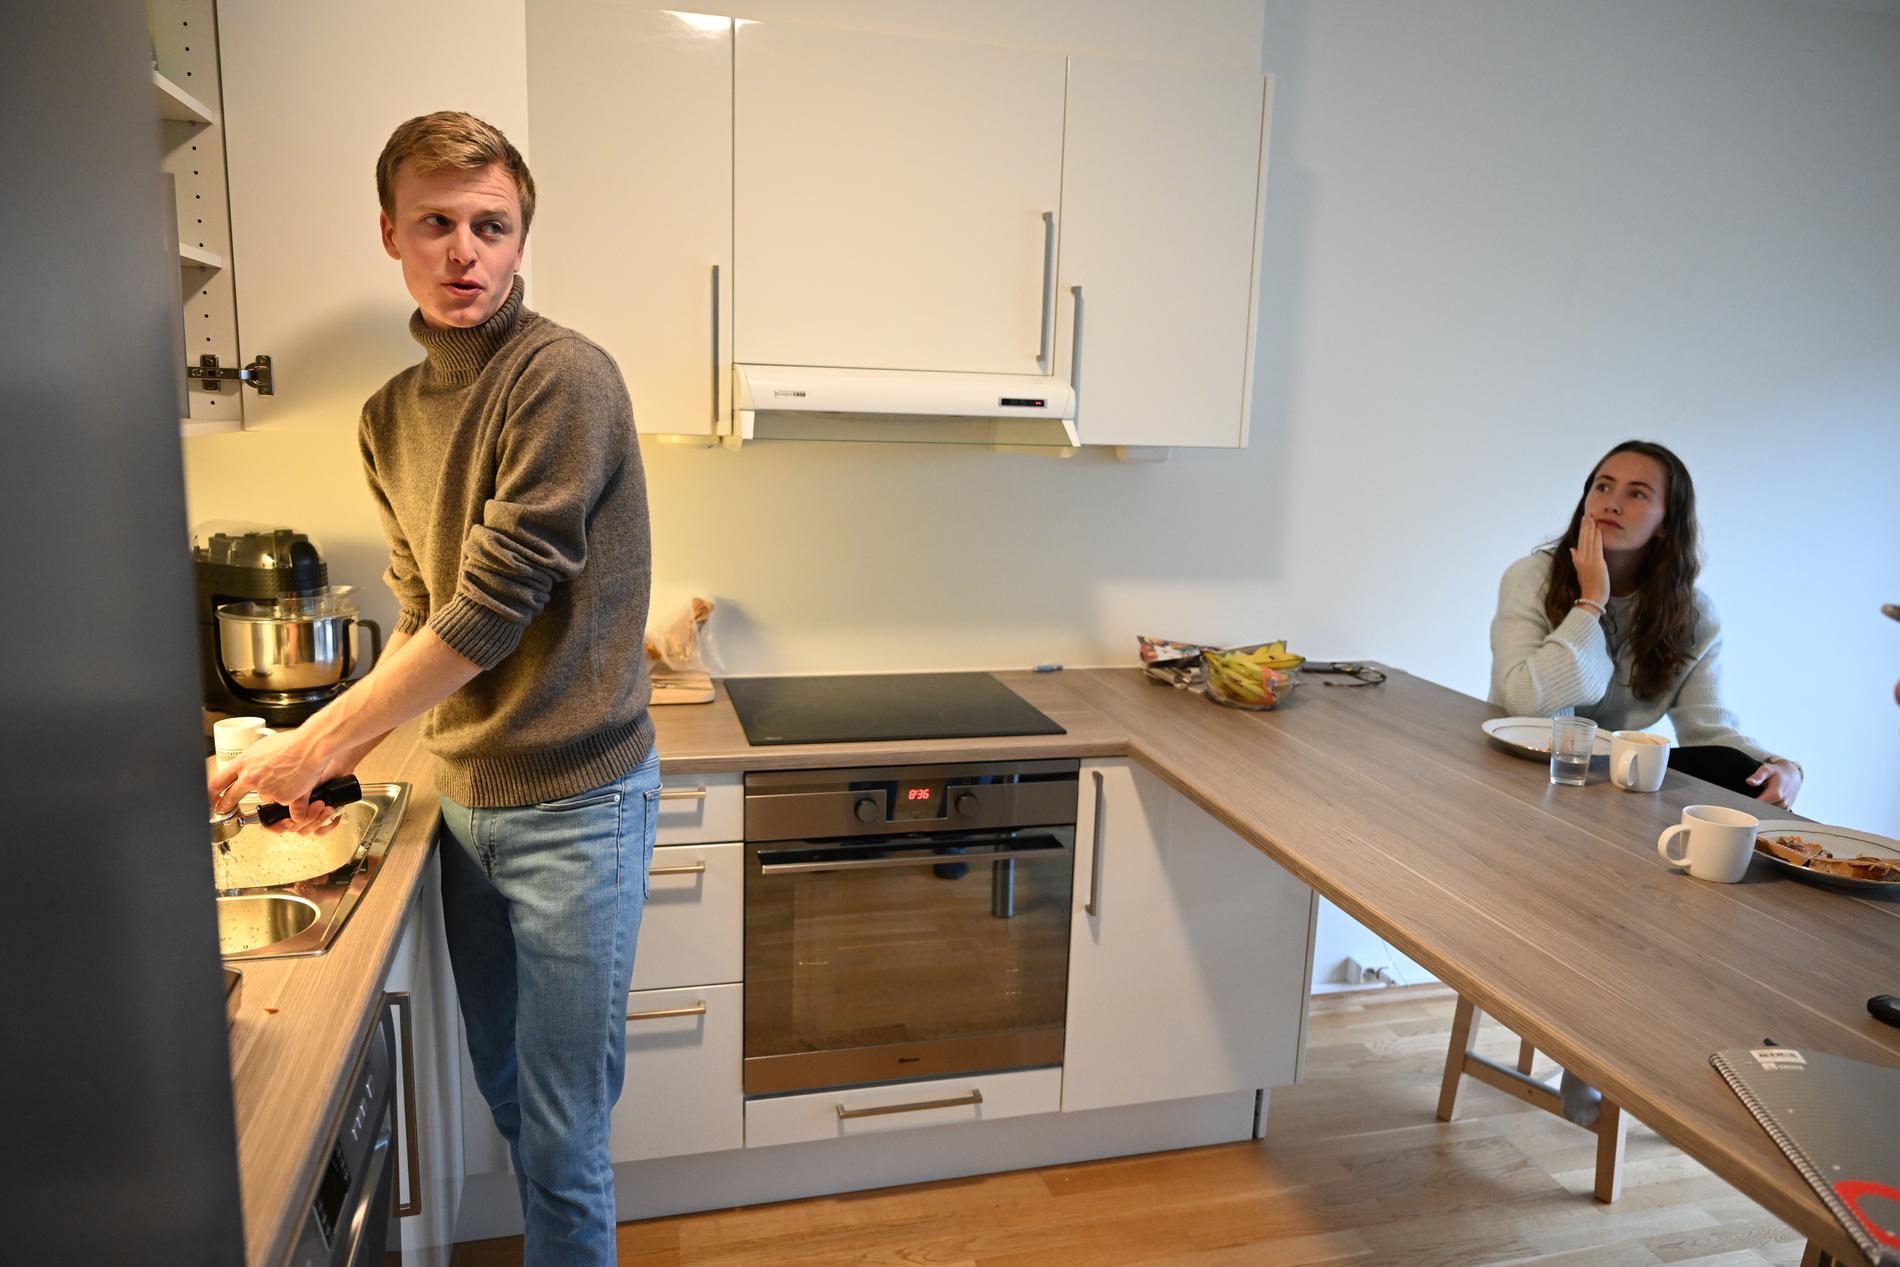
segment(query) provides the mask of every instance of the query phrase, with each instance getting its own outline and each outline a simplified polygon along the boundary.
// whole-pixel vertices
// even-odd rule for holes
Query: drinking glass
[[[1571,716],[1553,719],[1549,779],[1553,785],[1584,786],[1594,746],[1597,724],[1588,718]]]

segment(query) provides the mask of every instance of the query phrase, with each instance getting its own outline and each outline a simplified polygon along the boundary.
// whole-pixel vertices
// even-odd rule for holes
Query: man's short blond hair
[[[393,183],[398,166],[407,162],[417,174],[446,169],[477,170],[498,163],[515,182],[522,215],[521,231],[524,239],[532,222],[535,206],[535,183],[521,154],[499,129],[472,115],[457,111],[441,111],[407,120],[394,131],[380,154],[376,169],[377,192],[383,212],[394,219]]]

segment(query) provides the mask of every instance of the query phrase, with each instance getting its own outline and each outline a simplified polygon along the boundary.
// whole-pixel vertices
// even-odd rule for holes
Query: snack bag
[[[713,600],[696,596],[662,622],[648,629],[645,641],[646,656],[653,664],[675,672],[710,672],[711,649],[704,629],[715,607]]]

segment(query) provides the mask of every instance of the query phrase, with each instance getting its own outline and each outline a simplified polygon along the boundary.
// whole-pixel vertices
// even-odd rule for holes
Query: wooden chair
[[[1470,999],[1459,996],[1436,1116],[1440,1121],[1451,1121],[1462,1076],[1469,1075],[1559,1117],[1563,1116],[1558,1092],[1529,1076],[1536,1049],[1529,1041],[1521,1039],[1516,1069],[1478,1054],[1471,1049],[1483,1016]],[[1620,1193],[1622,1161],[1626,1143],[1628,1118],[1617,1104],[1605,1096],[1596,1122],[1585,1128],[1598,1136],[1593,1194],[1599,1202],[1614,1202]]]

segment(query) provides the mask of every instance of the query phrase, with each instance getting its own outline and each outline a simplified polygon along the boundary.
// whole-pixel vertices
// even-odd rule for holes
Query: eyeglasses
[[[1355,687],[1381,684],[1387,680],[1386,673],[1370,665],[1348,662],[1322,662],[1308,661],[1300,667],[1305,673],[1342,675],[1353,680],[1340,681],[1329,678],[1324,679],[1324,686]]]

